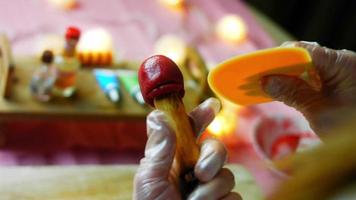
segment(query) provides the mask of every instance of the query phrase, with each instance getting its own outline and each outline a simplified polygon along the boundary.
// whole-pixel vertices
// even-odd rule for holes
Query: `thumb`
[[[145,150],[145,157],[140,161],[140,165],[136,174],[135,181],[137,184],[144,183],[148,181],[156,182],[168,180],[169,173],[171,168],[174,156],[176,140],[175,135],[171,128],[169,126],[165,116],[164,116],[163,112],[157,110],[150,113],[147,118],[147,129],[148,139]]]
[[[297,77],[285,75],[270,75],[262,77],[262,88],[269,96],[278,101],[280,101],[288,105],[296,108],[300,110],[308,109],[316,104],[320,103],[321,98],[319,93],[315,90],[303,80]]]

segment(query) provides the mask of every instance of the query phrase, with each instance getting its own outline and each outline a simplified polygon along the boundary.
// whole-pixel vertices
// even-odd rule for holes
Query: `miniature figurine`
[[[71,97],[75,93],[76,87],[76,78],[78,71],[80,67],[80,63],[76,56],[76,46],[79,40],[80,36],[80,30],[75,27],[68,27],[65,36],[66,41],[65,42],[65,46],[62,55],[57,55],[54,60],[54,64],[58,71],[58,76],[56,82],[55,81],[54,93],[59,96],[64,97]]]
[[[52,95],[52,89],[57,77],[57,72],[56,68],[52,65],[53,57],[54,57],[52,52],[48,50],[44,51],[41,58],[42,64],[39,68],[35,71],[30,84],[31,93],[36,99],[40,101],[45,102],[50,100]]]

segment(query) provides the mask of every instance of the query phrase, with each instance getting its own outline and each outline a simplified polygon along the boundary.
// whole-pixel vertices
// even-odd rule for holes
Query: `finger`
[[[324,71],[329,71],[332,69],[330,68],[335,68],[335,65],[340,64],[343,66],[345,65],[348,66],[347,63],[343,63],[344,61],[355,61],[356,57],[356,53],[352,51],[344,49],[340,50],[337,50],[325,47],[320,46],[319,44],[315,42],[310,42],[302,41],[300,42],[295,42],[293,45],[297,47],[301,47],[307,49],[310,54],[312,58],[313,62],[319,70]]]
[[[284,47],[302,47],[297,43],[310,44],[312,46],[320,46],[319,43],[315,42],[305,41],[287,41],[283,43],[279,46]]]
[[[296,77],[285,75],[270,75],[262,78],[262,88],[269,96],[278,101],[284,102],[287,105],[301,109],[312,106],[317,103],[320,103],[321,98],[320,94],[316,91],[311,88],[305,81],[300,79]]]
[[[234,175],[233,175],[231,171],[225,168],[223,168],[214,179],[209,182],[199,185],[193,192],[189,197],[188,199],[195,200],[206,200],[213,199],[211,200],[219,199],[227,195],[228,195],[235,185]]]
[[[201,153],[196,165],[195,166],[194,172],[197,178],[202,182],[207,182],[214,178],[220,170],[225,163],[227,158],[227,152],[225,147],[222,143],[217,140],[213,139],[209,139],[204,141],[201,147]]]
[[[222,200],[242,200],[242,199],[241,195],[235,192],[231,192],[226,196],[221,199]]]
[[[356,53],[352,51],[344,49],[342,50],[338,50],[336,51],[337,57],[339,59],[337,59],[335,64],[338,66],[342,66],[349,71],[352,71],[349,69],[356,69]]]
[[[342,50],[337,50],[339,51],[346,55],[347,56],[349,56],[352,57],[350,56],[355,57],[356,56],[356,52],[350,50],[344,49],[340,49]]]
[[[141,160],[139,168],[137,174],[138,177],[144,180],[153,179],[151,178],[167,179],[169,174],[170,169],[173,161],[174,155],[175,150],[176,140],[174,133],[169,126],[165,116],[161,111],[156,110],[150,113],[147,118],[147,129],[148,139],[145,150],[145,157]]]
[[[216,114],[220,111],[220,107],[221,107],[220,103],[217,99],[213,98],[209,98],[202,103],[191,112],[189,114],[190,118],[192,119],[193,123],[194,132],[199,136],[199,134],[203,132],[206,128],[213,120]]]
[[[335,67],[336,63],[340,58],[340,53],[336,50],[320,46],[317,42],[311,42],[301,41],[299,42],[287,42],[283,44],[283,46],[296,47],[301,47],[307,50],[309,53],[312,59],[315,68],[319,75],[321,80],[325,82],[329,80],[336,75],[339,69],[339,67]]]

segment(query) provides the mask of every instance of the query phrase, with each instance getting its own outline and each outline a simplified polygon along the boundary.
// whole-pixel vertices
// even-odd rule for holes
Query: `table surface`
[[[107,166],[97,166],[93,165],[89,166],[45,167],[20,167],[6,168],[0,167],[0,192],[2,200],[16,200],[21,199],[42,200],[55,200],[59,199],[64,200],[132,200],[133,179],[137,166],[133,165]],[[245,168],[239,165],[228,165],[227,167],[232,171],[236,180],[236,184],[234,190],[240,192],[244,200],[262,200],[262,194],[253,177]]]

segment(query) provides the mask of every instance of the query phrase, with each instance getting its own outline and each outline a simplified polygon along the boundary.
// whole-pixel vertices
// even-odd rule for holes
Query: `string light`
[[[213,135],[217,137],[221,137],[233,134],[236,127],[236,116],[231,116],[235,114],[236,113],[232,113],[230,114],[224,110],[217,115],[213,121],[208,127],[208,131]]]
[[[216,32],[219,37],[223,40],[229,43],[238,43],[246,39],[247,33],[247,29],[245,24],[242,18],[236,15],[227,15],[225,16],[219,20],[216,26]]]
[[[184,7],[185,1],[183,0],[159,0],[160,3],[171,9],[176,10],[180,10]]]
[[[164,55],[170,58],[171,59],[180,66],[181,65],[182,65],[187,56],[186,48],[186,44],[183,40],[176,36],[172,35],[165,35],[158,39],[155,45],[155,53]]]
[[[113,45],[112,38],[110,34],[104,29],[98,28],[99,29],[94,29],[84,32],[78,44],[77,50],[79,58],[84,65],[109,65],[112,63]]]

